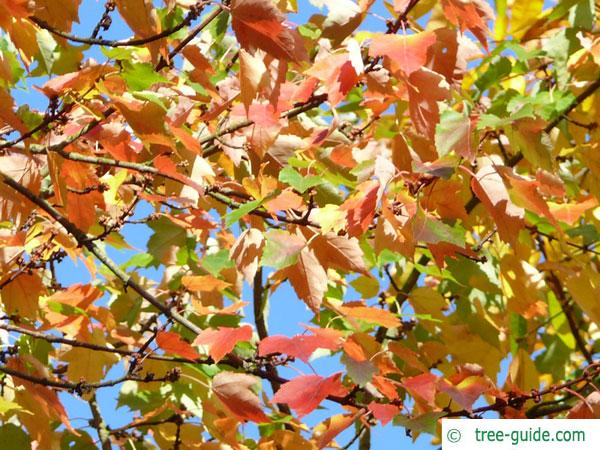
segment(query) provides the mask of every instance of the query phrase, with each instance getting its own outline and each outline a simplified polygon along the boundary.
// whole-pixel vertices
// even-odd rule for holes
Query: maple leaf
[[[157,345],[165,352],[175,354],[193,361],[201,357],[196,350],[188,343],[181,338],[180,335],[174,332],[166,331],[161,331],[157,333],[156,340]]]
[[[447,380],[443,379],[439,380],[437,388],[441,391],[445,392],[452,397],[452,399],[468,411],[470,411],[474,402],[483,394],[487,392],[493,388],[493,383],[488,379],[479,375],[474,375],[464,378],[454,385]]]
[[[77,382],[84,380],[88,383],[93,383],[102,380],[112,365],[119,361],[117,355],[107,352],[98,353],[90,349],[75,347],[61,355],[61,360],[68,363],[67,375],[70,380]],[[104,342],[103,335],[100,330],[96,329],[92,334],[91,344],[106,346],[106,342]]]
[[[336,268],[350,272],[358,272],[370,277],[371,275],[364,262],[364,255],[356,238],[348,238],[331,232],[316,235],[307,230],[302,230],[305,235],[310,242],[310,246],[314,251],[317,258],[324,267],[329,268]]]
[[[21,274],[15,277],[13,281],[2,288],[2,302],[7,313],[14,314],[27,318],[34,319],[38,318],[39,302],[39,297],[45,293],[45,288],[39,275],[34,272],[30,274]]]
[[[260,257],[262,253],[265,243],[263,234],[257,229],[251,228],[241,233],[236,242],[230,249],[230,256],[236,263],[237,268],[243,275],[245,280],[252,283],[258,267]]]
[[[205,329],[195,338],[194,345],[209,345],[209,354],[217,364],[227,353],[231,352],[237,343],[241,341],[249,341],[252,337],[252,327],[248,325],[244,325],[236,328],[224,327],[220,327],[217,329]]]
[[[475,176],[471,179],[471,184],[473,191],[480,200],[489,213],[494,219],[497,226],[500,237],[507,242],[514,242],[519,231],[524,225],[523,219],[524,213],[523,209],[515,205],[512,201],[501,177],[493,164],[487,164],[479,169]]]
[[[272,398],[272,403],[285,403],[295,410],[300,417],[306,415],[312,411],[329,395],[336,395],[345,390],[340,380],[341,376],[340,372],[326,378],[316,375],[310,375],[300,376],[282,385]]]
[[[402,386],[414,397],[424,402],[431,407],[435,406],[435,395],[437,391],[437,385],[438,377],[430,373],[425,373],[417,376],[407,378],[402,382]]]
[[[38,404],[43,405],[44,413],[52,418],[58,418],[68,430],[76,435],[80,435],[72,426],[68,417],[67,413],[58,396],[54,390],[19,377],[13,377],[13,382],[15,386],[24,388],[27,392]],[[7,367],[17,370],[22,373],[25,371],[25,362],[20,358],[10,358],[6,363]]]
[[[383,404],[375,402],[371,402],[368,406],[369,410],[372,412],[374,417],[381,422],[381,425],[384,426],[388,424],[392,419],[400,413],[400,408],[394,405],[390,404]]]
[[[315,427],[315,434],[318,439],[318,446],[319,450],[328,446],[334,438],[346,429],[359,417],[360,413],[356,413],[354,414],[337,414],[327,419]]]
[[[260,88],[266,83],[268,75],[268,70],[260,54],[252,55],[242,48],[239,53],[240,67],[239,75],[240,77],[240,97],[247,110],[256,96]]]
[[[113,68],[102,65],[96,64],[84,68],[76,72],[73,72],[55,77],[45,83],[40,89],[44,94],[50,98],[59,96],[69,90],[74,91],[80,91],[88,89],[98,81],[102,77],[115,71]]]
[[[598,200],[592,196],[573,204],[564,204],[549,203],[550,212],[555,219],[571,225],[575,224],[585,212],[598,205]]]
[[[567,419],[596,419],[600,418],[600,392],[594,391],[581,400],[571,409],[567,415]]]
[[[338,350],[341,346],[341,334],[335,330],[327,329],[323,330],[319,329],[311,329],[318,334],[310,335],[297,335],[290,338],[282,335],[277,335],[269,336],[260,341],[259,346],[259,355],[264,356],[271,354],[280,353],[286,354],[293,357],[298,358],[307,363],[316,349],[321,348],[331,350]]]
[[[161,30],[161,24],[157,13],[151,0],[114,0],[119,12],[129,27],[140,37],[149,37],[158,34]],[[160,41],[148,44],[153,53],[157,54],[161,45]]]
[[[348,53],[336,54],[324,56],[311,67],[306,74],[313,76],[323,82],[327,88],[328,96],[328,101],[333,107],[342,101],[356,84],[363,69],[362,64],[362,59],[360,59],[360,51],[358,51],[358,58],[354,58]],[[355,65],[354,60],[361,62]]]
[[[305,301],[308,307],[316,314],[318,312],[327,288],[328,279],[326,271],[319,262],[313,251],[304,247],[298,254],[296,263],[286,268],[281,271],[281,276],[288,278],[298,297]]]
[[[428,48],[436,42],[436,35],[430,31],[426,31],[406,36],[402,36],[386,34],[376,34],[369,48],[369,56],[386,56],[392,72],[397,72],[406,77],[419,70],[424,66],[427,59]]]
[[[79,22],[79,16],[78,12],[80,6],[81,0],[64,0],[60,2],[57,2],[53,0],[35,0],[33,10],[36,16],[54,26],[60,30],[69,31],[71,28],[73,22]],[[9,3],[15,4],[14,0],[9,0]]]
[[[260,423],[270,421],[263,411],[258,396],[250,389],[260,381],[255,377],[245,374],[230,372],[220,372],[212,379],[212,389],[215,394],[221,401],[235,416],[241,420],[249,420]]]
[[[258,48],[279,59],[299,61],[305,58],[305,51],[296,32],[288,28],[284,24],[285,17],[270,0],[233,0],[231,5],[232,27],[241,46],[245,49],[251,51]]]
[[[450,95],[448,85],[443,76],[426,68],[422,68],[415,71],[410,75],[408,84],[409,104],[410,114],[416,129],[422,134],[430,138],[434,138],[436,127],[440,118],[439,107],[438,102],[448,99]]]
[[[348,225],[348,232],[351,237],[359,236],[366,231],[371,224],[374,216],[377,204],[377,195],[380,187],[379,182],[373,180],[369,180],[362,183],[356,188],[356,193],[342,204],[341,209],[346,211],[346,217]]]
[[[378,308],[358,305],[341,306],[337,308],[343,315],[364,321],[370,323],[372,323],[383,326],[387,328],[394,328],[399,327],[401,322],[399,318],[389,311]]]
[[[222,291],[231,285],[225,281],[221,280],[210,275],[200,275],[198,276],[183,276],[181,279],[182,285],[187,289],[191,291],[209,292],[216,291]]]
[[[486,49],[488,48],[487,36],[488,26],[488,22],[494,18],[494,14],[488,3],[483,0],[471,0],[467,1],[457,0],[442,0],[442,6],[446,18],[455,25],[459,25],[462,33],[467,29],[472,32]]]

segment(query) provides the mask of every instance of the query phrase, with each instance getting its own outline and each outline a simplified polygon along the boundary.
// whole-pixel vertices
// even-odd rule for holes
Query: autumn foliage
[[[86,32],[73,25],[88,13],[83,0],[4,0],[0,2],[0,398],[0,437],[15,448],[308,449],[366,447],[383,426],[438,442],[442,417],[600,417],[598,343],[600,320],[600,154],[597,118],[600,114],[600,41],[593,1],[560,0],[545,8],[542,0],[440,0],[214,0],[109,0]],[[273,301],[306,308],[306,321],[288,314],[290,334],[270,333],[269,308]],[[69,395],[85,405],[88,420],[78,420],[64,402]],[[119,410],[108,412],[99,406],[107,391],[118,397]],[[89,271],[89,278],[76,281],[66,273],[75,263]],[[313,370],[312,361],[328,361],[327,370]],[[148,236],[142,248],[132,242]]]

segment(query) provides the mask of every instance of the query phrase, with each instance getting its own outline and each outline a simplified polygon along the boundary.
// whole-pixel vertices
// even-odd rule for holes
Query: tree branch
[[[202,329],[182,316],[175,310],[165,305],[136,282],[130,275],[125,272],[113,261],[108,256],[105,251],[76,226],[60,213],[49,203],[45,200],[41,198],[0,170],[0,178],[3,182],[43,210],[62,226],[77,242],[81,246],[86,248],[120,280],[126,288],[130,287],[142,297],[165,315],[194,333],[199,334]]]
[[[92,413],[93,418],[90,423],[96,430],[98,434],[103,450],[111,450],[112,446],[110,440],[110,432],[107,425],[100,412],[99,406],[97,402],[96,394],[92,392],[90,399],[88,400],[88,404]]]
[[[55,35],[73,42],[81,43],[89,45],[96,45],[108,47],[116,47],[139,46],[145,45],[165,38],[177,32],[190,24],[198,15],[191,12],[181,22],[173,27],[151,36],[143,38],[134,38],[120,41],[103,39],[92,37],[89,38],[76,36],[66,32],[57,29],[38,17],[32,16],[29,19],[41,28],[46,30]]]
[[[81,394],[85,392],[108,387],[112,387],[127,381],[134,381],[144,383],[174,381],[176,378],[173,373],[169,373],[163,377],[156,378],[152,377],[140,377],[128,375],[115,379],[102,382],[93,383],[81,382],[76,383],[65,381],[55,381],[47,378],[34,376],[5,366],[0,365],[0,372],[43,386],[75,392]]]
[[[563,312],[567,320],[571,333],[575,340],[577,347],[589,364],[593,364],[593,356],[587,348],[586,343],[579,332],[579,327],[576,323],[572,313],[572,307],[566,298],[562,285],[560,281],[554,272],[551,269],[548,273],[549,282],[552,290],[556,296]],[[548,257],[543,240],[539,235],[537,239],[539,248],[546,261],[548,261]]]
[[[598,78],[576,97],[561,113],[544,128],[543,132],[548,133],[555,127],[574,109],[578,106],[586,99],[593,94],[600,88],[600,78]],[[508,162],[507,165],[511,167],[517,165],[523,158],[524,156],[521,151],[513,156]]]

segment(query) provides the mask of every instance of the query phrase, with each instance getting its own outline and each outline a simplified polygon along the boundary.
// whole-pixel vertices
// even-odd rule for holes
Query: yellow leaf
[[[532,25],[540,19],[544,3],[544,0],[514,0],[511,11],[511,34],[517,39],[521,38],[529,29]]]

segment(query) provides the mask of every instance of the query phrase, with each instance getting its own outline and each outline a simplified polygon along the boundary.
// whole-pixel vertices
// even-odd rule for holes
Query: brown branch
[[[265,315],[265,309],[267,305],[267,301],[266,294],[263,283],[263,271],[262,267],[259,267],[256,272],[253,282],[253,309],[255,322],[259,339],[262,340],[268,337],[268,332]],[[274,393],[280,389],[281,383],[277,380],[279,377],[277,369],[273,364],[266,364],[266,373],[268,374],[271,387]],[[278,404],[277,406],[279,410],[285,414],[290,415],[292,410],[285,404]]]
[[[579,332],[579,328],[572,314],[572,310],[573,306],[569,303],[565,295],[562,285],[560,281],[554,272],[551,270],[547,272],[551,288],[559,302],[562,310],[565,315],[570,331],[574,338],[578,349],[583,355],[589,364],[593,364],[593,356],[587,348],[586,343]],[[537,239],[539,248],[546,261],[548,261],[548,257],[543,240],[539,235]]]
[[[111,434],[119,435],[131,429],[143,427],[147,427],[160,425],[168,423],[176,423],[180,416],[178,414],[174,414],[164,419],[158,420],[150,420],[137,422],[133,422],[127,425],[117,428],[109,430]]]
[[[59,212],[49,203],[45,200],[41,198],[0,170],[0,180],[39,207],[57,222],[77,241],[78,245],[86,248],[122,282],[125,288],[130,287],[142,297],[165,315],[194,333],[199,334],[202,329],[179,314],[178,312],[164,304],[140,285],[127,273],[122,270],[106,253],[97,243],[92,240],[74,224]]]
[[[194,9],[178,24],[157,34],[142,38],[135,38],[124,40],[110,40],[97,38],[93,35],[96,34],[96,28],[91,38],[76,36],[71,34],[57,29],[38,17],[32,16],[29,19],[41,28],[46,30],[55,35],[73,42],[81,43],[89,45],[96,45],[108,47],[116,47],[139,46],[145,45],[165,38],[179,31],[185,27],[191,24],[192,21],[198,17],[198,11]],[[99,22],[98,31],[102,23]]]
[[[592,83],[573,100],[570,105],[566,108],[553,120],[544,128],[543,132],[548,133],[555,127],[574,109],[590,96],[594,94],[600,87],[600,78],[598,78]],[[524,157],[521,151],[510,159],[507,165],[512,167],[518,164]]]
[[[600,374],[600,364],[596,362],[586,367],[582,375],[572,380],[564,382],[560,384],[550,386],[540,391],[533,390],[529,393],[525,394],[516,395],[512,393],[507,401],[497,398],[494,404],[482,407],[476,408],[471,411],[464,410],[448,411],[444,417],[468,417],[473,418],[480,414],[491,411],[502,411],[507,407],[520,408],[527,400],[538,400],[545,395],[554,394],[582,382],[589,383],[592,379]]]
[[[92,420],[90,420],[90,425],[94,427],[97,432],[102,446],[102,450],[111,450],[112,448],[110,437],[110,432],[106,423],[100,412],[99,406],[97,402],[96,394],[94,392],[88,401],[88,404],[92,413]]]
[[[188,44],[200,33],[215,19],[222,13],[223,9],[223,5],[219,5],[198,25],[170,52],[167,59],[163,58],[162,57],[155,68],[156,71],[159,71],[166,67],[170,65],[174,57],[182,51],[184,47]]]
[[[11,376],[40,385],[52,388],[70,391],[80,393],[108,387],[113,387],[127,381],[134,381],[144,383],[160,382],[169,381],[174,381],[174,377],[173,373],[169,373],[163,377],[156,378],[148,376],[141,377],[126,375],[116,379],[94,383],[80,382],[76,383],[65,381],[57,381],[42,377],[38,377],[33,375],[18,371],[9,367],[0,365],[0,371]]]
[[[596,255],[600,255],[600,252],[586,246],[575,243],[568,241],[563,241],[568,245],[578,249],[586,253],[591,253]],[[526,227],[531,231],[550,240],[553,240],[561,242],[560,239],[539,230],[533,226]]]
[[[107,32],[112,23],[112,19],[110,18],[110,14],[116,7],[114,0],[107,0],[103,14],[98,22],[94,28],[90,37],[92,39],[96,38],[102,29]]]
[[[7,324],[0,324],[0,329],[29,336],[35,339],[43,340],[51,344],[64,344],[73,347],[85,348],[90,350],[115,354],[125,357],[134,357],[140,355],[140,349],[136,350],[127,350],[115,347],[108,347],[72,339],[45,334],[40,332],[19,327]],[[149,359],[172,363],[190,363],[211,365],[216,363],[211,357],[201,358],[191,361],[190,359],[149,353],[144,355],[144,359]],[[236,358],[223,358],[219,363],[241,369],[243,360]],[[3,318],[8,320],[8,317]]]

